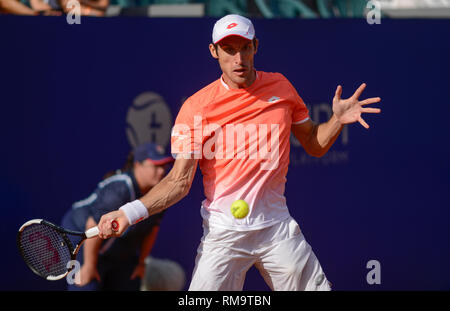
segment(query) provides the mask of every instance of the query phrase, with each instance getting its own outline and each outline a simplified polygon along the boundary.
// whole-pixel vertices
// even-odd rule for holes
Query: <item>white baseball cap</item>
[[[249,40],[253,40],[255,36],[255,31],[254,27],[252,23],[249,19],[239,15],[234,14],[230,14],[225,16],[217,21],[214,26],[212,35],[213,43],[215,44],[226,37],[233,35],[240,36]]]

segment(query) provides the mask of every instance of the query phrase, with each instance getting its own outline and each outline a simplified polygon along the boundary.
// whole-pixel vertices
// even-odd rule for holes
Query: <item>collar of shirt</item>
[[[224,80],[223,78],[223,74],[222,73],[220,80],[223,86],[228,90],[230,90],[230,88]],[[258,73],[256,70],[257,69],[254,69],[255,75],[256,75],[255,80],[249,87],[243,89],[245,89],[250,88],[257,80],[259,78]]]

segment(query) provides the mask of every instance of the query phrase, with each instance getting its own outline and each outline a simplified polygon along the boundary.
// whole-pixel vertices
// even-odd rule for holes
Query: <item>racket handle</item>
[[[86,238],[91,238],[97,236],[99,234],[99,230],[97,226],[93,227],[89,229],[85,232]]]
[[[96,236],[99,234],[99,230],[97,226],[96,226],[89,229],[85,232],[86,238],[91,238]],[[111,221],[112,229],[115,233],[116,232],[119,230],[119,223],[115,220],[113,220]]]

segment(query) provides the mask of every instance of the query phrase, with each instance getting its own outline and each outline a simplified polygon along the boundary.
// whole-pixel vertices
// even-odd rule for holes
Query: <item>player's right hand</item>
[[[121,236],[124,231],[128,228],[129,222],[125,214],[122,210],[118,210],[106,214],[102,216],[98,224],[99,233],[98,237],[103,239],[107,239],[111,237],[116,237]],[[113,226],[114,219],[118,224],[118,229],[116,230]]]

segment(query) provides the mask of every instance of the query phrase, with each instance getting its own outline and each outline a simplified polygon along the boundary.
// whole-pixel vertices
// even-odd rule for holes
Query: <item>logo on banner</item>
[[[162,146],[166,148],[170,141],[170,137],[173,120],[171,112],[163,97],[155,92],[143,92],[134,99],[133,104],[129,107],[126,119],[127,122],[126,133],[128,141],[133,148],[143,143],[152,142]]]
[[[349,162],[349,152],[348,148],[349,138],[349,130],[347,125],[345,125],[338,138],[328,152],[322,158],[316,158],[309,155],[305,152],[300,143],[293,134],[291,134],[290,141],[291,145],[290,158],[290,162],[293,166],[308,165],[324,165],[322,166],[331,165],[344,164]],[[328,121],[332,115],[332,106],[327,103],[317,103],[319,104],[306,105],[310,113],[310,116],[313,121],[317,123],[322,123]]]

